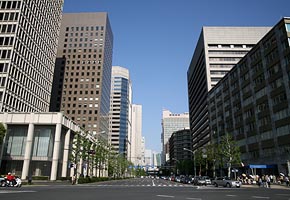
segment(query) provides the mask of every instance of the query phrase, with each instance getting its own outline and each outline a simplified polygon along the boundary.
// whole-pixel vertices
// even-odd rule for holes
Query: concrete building
[[[51,180],[55,180],[59,177],[65,177],[70,176],[69,163],[69,150],[72,144],[72,141],[74,134],[82,132],[79,126],[65,116],[61,113],[0,113],[0,121],[3,123],[7,130],[4,145],[2,145],[0,161],[2,161],[1,166],[1,174],[5,174],[9,171],[21,176],[21,179],[25,180],[29,176],[47,176]]]
[[[185,128],[189,128],[189,114],[187,113],[175,114],[177,113],[172,113],[168,110],[164,109],[162,113],[162,124],[161,122],[162,128],[161,140],[162,146],[162,156],[161,161],[162,159],[162,164],[166,164],[164,163],[169,160],[169,148],[166,148],[166,144],[168,146],[169,139],[173,133],[173,132],[184,129]]]
[[[142,105],[133,104],[132,107],[132,127],[131,144],[131,159],[130,161],[135,164],[133,165],[139,166],[137,165],[141,166],[144,162],[143,163],[142,152],[142,128]]]
[[[206,144],[210,141],[210,133],[208,121],[208,111],[207,98],[208,92],[225,74],[229,72],[234,65],[269,31],[270,27],[203,27],[190,64],[187,72],[189,109],[190,121],[190,129],[193,140],[193,144],[192,151]]]
[[[281,172],[290,175],[290,109],[290,30],[290,18],[283,18],[280,22],[271,29],[238,63],[209,93],[208,100],[209,123],[212,136],[214,142],[219,142],[221,136],[227,132],[233,135],[240,148],[242,161],[246,167],[253,170],[249,172],[253,174],[255,168],[257,174],[267,173],[270,174],[277,174]]]
[[[113,66],[112,71],[111,95],[110,112],[110,124],[109,139],[109,143],[114,151],[115,151],[119,154],[123,155],[130,160],[131,154],[131,124],[131,120],[132,114],[131,116],[132,104],[132,86],[129,74],[129,70],[125,68],[118,66]]]
[[[56,53],[59,35],[63,4],[63,0],[48,1],[42,0],[37,1],[0,1],[0,91],[0,112],[49,112],[50,98]]]
[[[111,81],[112,58],[113,44],[113,36],[107,13],[67,13],[63,15],[60,33],[60,38],[57,53],[57,60],[55,68],[55,75],[53,92],[50,111],[62,111],[70,118],[91,133],[107,138],[109,131],[109,119],[110,103]]]

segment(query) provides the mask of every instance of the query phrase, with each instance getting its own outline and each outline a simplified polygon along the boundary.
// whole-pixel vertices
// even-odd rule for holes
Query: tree
[[[221,142],[219,145],[219,150],[223,160],[227,165],[228,171],[228,177],[230,177],[231,173],[231,169],[232,165],[236,164],[241,163],[240,152],[239,148],[236,143],[236,141],[234,141],[231,135],[227,133],[225,135],[221,137]]]
[[[6,132],[7,131],[6,128],[5,128],[3,123],[0,123],[0,145],[2,145]]]

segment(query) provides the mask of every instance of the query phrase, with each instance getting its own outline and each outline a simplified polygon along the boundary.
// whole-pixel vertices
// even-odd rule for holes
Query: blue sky
[[[161,125],[162,109],[165,108],[175,113],[179,113],[188,112],[187,77],[187,72],[202,26],[274,26],[283,16],[290,16],[290,0],[190,0],[65,0],[64,9],[64,13],[73,12],[108,12],[109,17],[114,36],[113,61],[113,65],[118,65],[129,69],[133,87],[133,103],[142,105],[143,109],[143,135],[146,140],[146,149],[151,149],[155,151],[161,151]]]

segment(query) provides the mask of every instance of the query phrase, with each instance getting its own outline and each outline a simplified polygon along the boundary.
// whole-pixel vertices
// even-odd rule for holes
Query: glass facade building
[[[125,157],[129,156],[128,152],[130,148],[129,143],[131,132],[131,113],[132,89],[131,82],[128,69],[121,67],[117,66],[113,66],[112,71],[111,105],[110,118],[110,143],[112,146],[113,150],[120,154],[125,156]]]

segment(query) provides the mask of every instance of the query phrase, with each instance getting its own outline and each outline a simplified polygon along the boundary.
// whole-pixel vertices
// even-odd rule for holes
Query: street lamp
[[[183,148],[183,150],[188,151],[192,153],[194,157],[194,176],[196,176],[196,162],[195,155],[195,151],[193,151],[189,149],[185,148]]]

